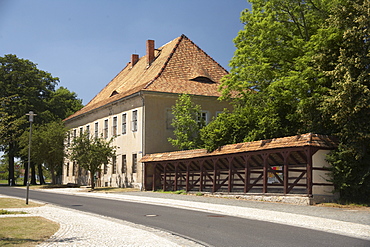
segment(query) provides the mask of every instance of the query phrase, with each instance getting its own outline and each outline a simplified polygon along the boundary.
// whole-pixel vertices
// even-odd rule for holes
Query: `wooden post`
[[[267,193],[268,179],[268,160],[269,154],[265,153],[263,154],[262,155],[264,167],[263,165],[263,193]]]
[[[173,165],[175,166],[175,170],[174,185],[174,191],[177,191],[177,187],[178,175],[178,162],[177,162]]]
[[[163,183],[163,191],[166,191],[166,170],[167,164],[164,164],[164,168]]]
[[[312,165],[312,155],[311,148],[309,147],[305,149],[305,151],[307,158],[307,166],[306,170],[307,182],[307,193],[308,195],[312,195],[312,182],[313,184],[312,172],[313,168],[312,170],[313,163]]]
[[[186,192],[190,191],[189,190],[189,178],[190,180],[189,175],[190,175],[189,172],[189,162],[187,162],[186,165],[187,169],[186,174]]]
[[[287,152],[282,152],[282,153],[284,160],[284,170],[283,177],[284,185],[283,183],[284,189],[284,194],[288,194],[289,178],[289,159],[290,153],[289,151]]]
[[[204,160],[200,160],[199,163],[200,161],[200,182],[199,180],[200,184],[199,191],[203,191],[203,166]]]
[[[155,191],[156,189],[156,170],[157,164],[154,164],[153,167],[153,173],[152,177],[153,181],[152,186],[152,190]]]
[[[233,178],[232,180],[233,174],[233,167],[232,160],[233,162],[233,157],[229,157],[227,158],[229,163],[228,180],[228,192],[230,193],[232,191],[233,183]]]
[[[243,158],[245,162],[245,170],[244,187],[244,193],[247,193],[249,191],[250,185],[250,172],[249,157],[251,156],[247,155],[245,156],[243,156]]]
[[[214,164],[214,169],[213,184],[212,191],[213,193],[216,192],[217,188],[216,190],[217,173],[217,163],[218,159],[212,159],[212,160]]]

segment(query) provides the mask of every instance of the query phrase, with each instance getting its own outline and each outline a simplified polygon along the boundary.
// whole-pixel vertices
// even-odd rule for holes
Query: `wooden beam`
[[[282,152],[284,163],[283,169],[284,189],[284,194],[288,194],[289,178],[289,158],[290,152],[288,151],[284,152]]]
[[[268,160],[269,154],[265,153],[262,154],[263,162],[263,193],[267,193],[268,179]]]
[[[163,191],[166,191],[166,170],[167,164],[164,164],[164,168],[163,183]]]
[[[228,178],[228,192],[230,193],[232,191],[232,187],[233,179],[232,180],[233,174],[233,163],[234,157],[229,157],[227,158],[228,160],[229,165]]]
[[[217,180],[218,182],[217,175],[217,164],[218,158],[214,158],[212,159],[213,163],[213,173],[214,171],[213,181],[212,192],[216,192],[217,190]]]
[[[250,167],[249,160],[250,156],[249,155],[245,155],[244,157],[243,155],[243,158],[245,162],[245,166],[244,171],[245,175],[244,180],[244,193],[247,193],[249,191],[250,187]]]
[[[313,187],[312,182],[313,184],[312,173],[313,175],[312,168],[313,164],[312,163],[312,155],[311,148],[309,147],[307,148],[305,148],[305,153],[307,157],[307,182],[306,180],[307,186],[307,193],[308,195],[312,195],[312,189]]]
[[[156,176],[157,170],[156,172],[157,168],[156,170],[157,166],[157,164],[154,164],[153,167],[153,171],[152,180],[153,178],[152,190],[155,191],[156,189]]]
[[[307,172],[302,172],[299,177],[296,178],[296,179],[291,185],[288,189],[288,194],[296,185],[297,187],[298,183],[303,177],[306,173]],[[307,187],[307,185],[304,186]]]
[[[178,162],[175,162],[174,167],[175,165],[175,170],[174,185],[174,191],[177,191],[177,187],[178,183],[177,185],[178,177]]]
[[[186,174],[186,192],[190,191],[189,190],[189,178],[190,180],[189,175],[189,163],[187,163],[186,166],[187,167]]]

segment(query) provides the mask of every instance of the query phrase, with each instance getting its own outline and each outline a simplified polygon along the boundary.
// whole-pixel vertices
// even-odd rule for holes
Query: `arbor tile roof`
[[[143,56],[132,66],[131,62],[108,83],[87,105],[77,112],[65,119],[66,121],[95,109],[133,94],[142,91],[148,91],[174,93],[185,93],[197,95],[212,96],[221,96],[218,90],[221,78],[228,73],[227,71],[184,35],[183,35],[155,50],[154,59],[149,66],[147,60],[147,55]]]
[[[212,156],[240,153],[247,152],[260,151],[264,150],[285,148],[304,147],[308,146],[312,147],[316,147],[320,149],[334,149],[338,146],[338,142],[335,138],[323,135],[308,133],[307,134],[264,140],[249,142],[234,144],[226,145],[212,152],[209,152],[205,149],[201,149],[181,151],[162,153],[148,154],[143,157],[140,162],[155,162],[175,160],[180,160],[205,157],[209,158]]]

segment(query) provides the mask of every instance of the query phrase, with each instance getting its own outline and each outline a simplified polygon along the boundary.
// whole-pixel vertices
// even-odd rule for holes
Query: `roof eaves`
[[[126,100],[130,98],[134,97],[138,94],[139,94],[141,90],[136,91],[128,95],[125,95],[113,101],[106,103],[106,104],[95,107],[93,107],[89,110],[85,112],[83,112],[79,114],[77,114],[78,112],[75,113],[63,120],[63,122],[67,122],[68,121],[77,119],[77,118],[85,116],[86,114],[90,114],[91,112],[96,111],[100,109],[108,106],[111,105],[115,104],[121,101]],[[75,115],[76,114],[78,115]]]

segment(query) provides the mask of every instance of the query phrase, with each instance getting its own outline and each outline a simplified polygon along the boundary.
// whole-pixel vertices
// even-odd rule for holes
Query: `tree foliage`
[[[52,178],[52,184],[56,184],[56,176],[61,174],[62,167],[64,156],[64,142],[66,135],[66,130],[63,123],[60,121],[56,122],[50,122],[43,125],[36,126],[32,132],[31,159],[34,163],[39,164],[44,164],[45,168],[49,170],[51,174]],[[20,139],[20,143],[23,148],[21,151],[21,156],[22,154],[25,158],[28,154],[29,130],[22,135]]]
[[[14,158],[19,156],[19,151],[22,147],[19,146],[19,139],[22,134],[28,127],[28,123],[25,114],[31,110],[38,114],[34,124],[43,124],[67,117],[71,112],[79,110],[82,106],[81,101],[77,99],[75,93],[70,92],[64,88],[54,89],[59,81],[58,77],[54,77],[49,73],[38,69],[36,64],[28,60],[19,58],[15,55],[10,54],[0,58],[0,97],[1,101],[0,110],[1,119],[0,124],[0,143],[1,149],[5,152],[8,157],[9,163],[9,180],[14,178]]]
[[[223,98],[233,98],[238,107],[253,108],[245,112],[252,113],[249,117],[255,122],[246,139],[261,139],[291,135],[298,133],[313,132],[322,133],[326,131],[327,122],[324,115],[320,114],[319,108],[322,96],[330,85],[329,80],[315,68],[312,57],[317,49],[316,36],[321,24],[328,16],[328,11],[333,1],[314,0],[310,1],[290,0],[251,0],[252,11],[244,10],[241,15],[241,20],[244,24],[244,29],[240,31],[234,41],[237,49],[230,63],[231,73],[223,79],[222,86]],[[236,114],[242,114],[246,111],[240,111]]]
[[[244,24],[244,29],[240,31],[234,41],[237,49],[230,63],[231,73],[223,79],[221,89],[224,98],[233,100],[236,111],[222,115],[202,131],[202,137],[208,150],[212,150],[225,144],[237,142],[242,139],[246,141],[279,137],[310,132],[322,134],[337,135],[340,139],[339,149],[329,156],[328,161],[333,165],[333,179],[336,189],[340,191],[343,198],[355,200],[363,199],[370,188],[370,97],[369,86],[370,66],[369,53],[370,35],[369,0],[310,0],[306,1],[296,0],[251,0],[252,10],[244,10],[241,15],[241,20]]]
[[[172,111],[174,118],[172,122],[172,126],[174,127],[174,132],[175,138],[168,138],[168,141],[174,146],[181,150],[194,149],[204,147],[200,137],[200,129],[205,125],[205,121],[201,116],[201,109],[200,105],[195,105],[192,101],[190,95],[186,94],[181,94],[177,100],[175,105],[172,107]]]
[[[332,81],[332,86],[323,103],[322,111],[330,114],[336,128],[333,133],[340,138],[341,143],[338,149],[329,156],[329,160],[333,167],[333,180],[341,194],[343,199],[354,199],[358,201],[363,201],[366,197],[369,203],[370,201],[368,193],[370,190],[370,48],[370,21],[369,16],[370,4],[370,0],[359,0],[355,1],[344,1],[333,10],[332,16],[327,20],[327,26],[322,30],[328,34],[333,33],[333,30],[340,34],[338,42],[339,48],[339,54],[336,60],[334,69],[324,71]],[[332,54],[325,52],[319,54],[323,57],[332,57]]]
[[[84,133],[74,139],[71,146],[69,150],[70,152],[69,158],[73,161],[76,161],[80,167],[90,172],[90,176],[91,186],[93,190],[95,186],[94,181],[94,176],[96,173],[101,171],[101,166],[104,164],[108,164],[110,159],[115,156],[115,148],[111,146],[113,138],[108,142],[103,138],[96,138],[89,135],[89,133]]]

